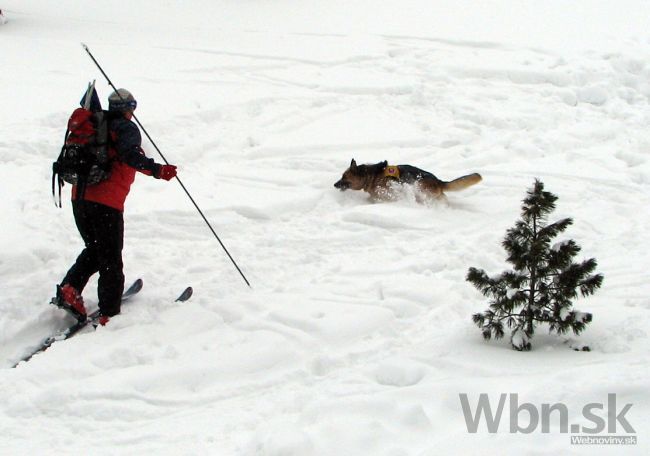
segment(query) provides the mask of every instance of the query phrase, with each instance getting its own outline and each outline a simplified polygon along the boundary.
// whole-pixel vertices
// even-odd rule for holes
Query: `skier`
[[[94,273],[99,272],[98,289],[98,301],[100,313],[96,324],[105,325],[111,317],[119,313],[124,285],[122,254],[124,226],[123,216],[124,204],[137,171],[150,176],[168,181],[177,176],[176,166],[172,165],[155,163],[153,159],[146,157],[141,147],[141,133],[132,119],[137,103],[132,94],[126,89],[118,89],[109,96],[109,155],[112,159],[110,178],[99,183],[85,188],[83,195],[78,195],[76,185],[72,189],[72,205],[75,222],[85,245],[82,251],[57,288],[55,304],[71,313],[80,320],[84,320],[87,315],[81,294],[89,279]]]

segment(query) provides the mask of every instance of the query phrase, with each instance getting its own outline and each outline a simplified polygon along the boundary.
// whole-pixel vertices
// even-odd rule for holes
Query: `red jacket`
[[[149,175],[154,175],[158,166],[154,160],[146,157],[141,147],[141,135],[136,125],[131,121],[127,119],[120,112],[119,117],[111,119],[109,125],[111,141],[109,149],[109,156],[112,160],[111,173],[109,178],[97,184],[86,186],[82,200],[90,201],[105,205],[123,212],[125,200],[129,193],[131,185],[135,178],[136,171]],[[77,200],[77,185],[72,187],[72,200]],[[116,115],[110,111],[108,115]]]

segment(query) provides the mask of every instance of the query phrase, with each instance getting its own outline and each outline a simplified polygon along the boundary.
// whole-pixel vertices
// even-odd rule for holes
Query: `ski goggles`
[[[128,111],[135,110],[137,106],[137,102],[134,98],[134,100],[122,100],[109,103],[109,110],[114,111]]]

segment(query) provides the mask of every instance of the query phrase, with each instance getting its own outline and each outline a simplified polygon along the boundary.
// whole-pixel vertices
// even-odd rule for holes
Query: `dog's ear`
[[[351,160],[350,167],[350,168],[354,168],[358,165],[357,164],[354,158]]]
[[[388,163],[385,159],[384,161],[380,163],[383,168],[387,167],[388,165]]]

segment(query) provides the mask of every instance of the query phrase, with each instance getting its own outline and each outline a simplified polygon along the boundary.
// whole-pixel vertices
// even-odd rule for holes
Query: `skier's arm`
[[[160,179],[169,180],[176,176],[176,167],[168,164],[156,164],[153,159],[147,157],[141,147],[141,136],[139,130],[133,123],[127,121],[125,122],[119,122],[114,125],[115,138],[114,142],[116,150],[120,160],[129,166],[144,174]]]
[[[157,170],[159,166],[155,163],[153,159],[146,157],[141,147],[141,136],[137,127],[130,122],[113,122],[114,140],[114,144],[119,160],[138,171],[148,175],[153,175]]]

